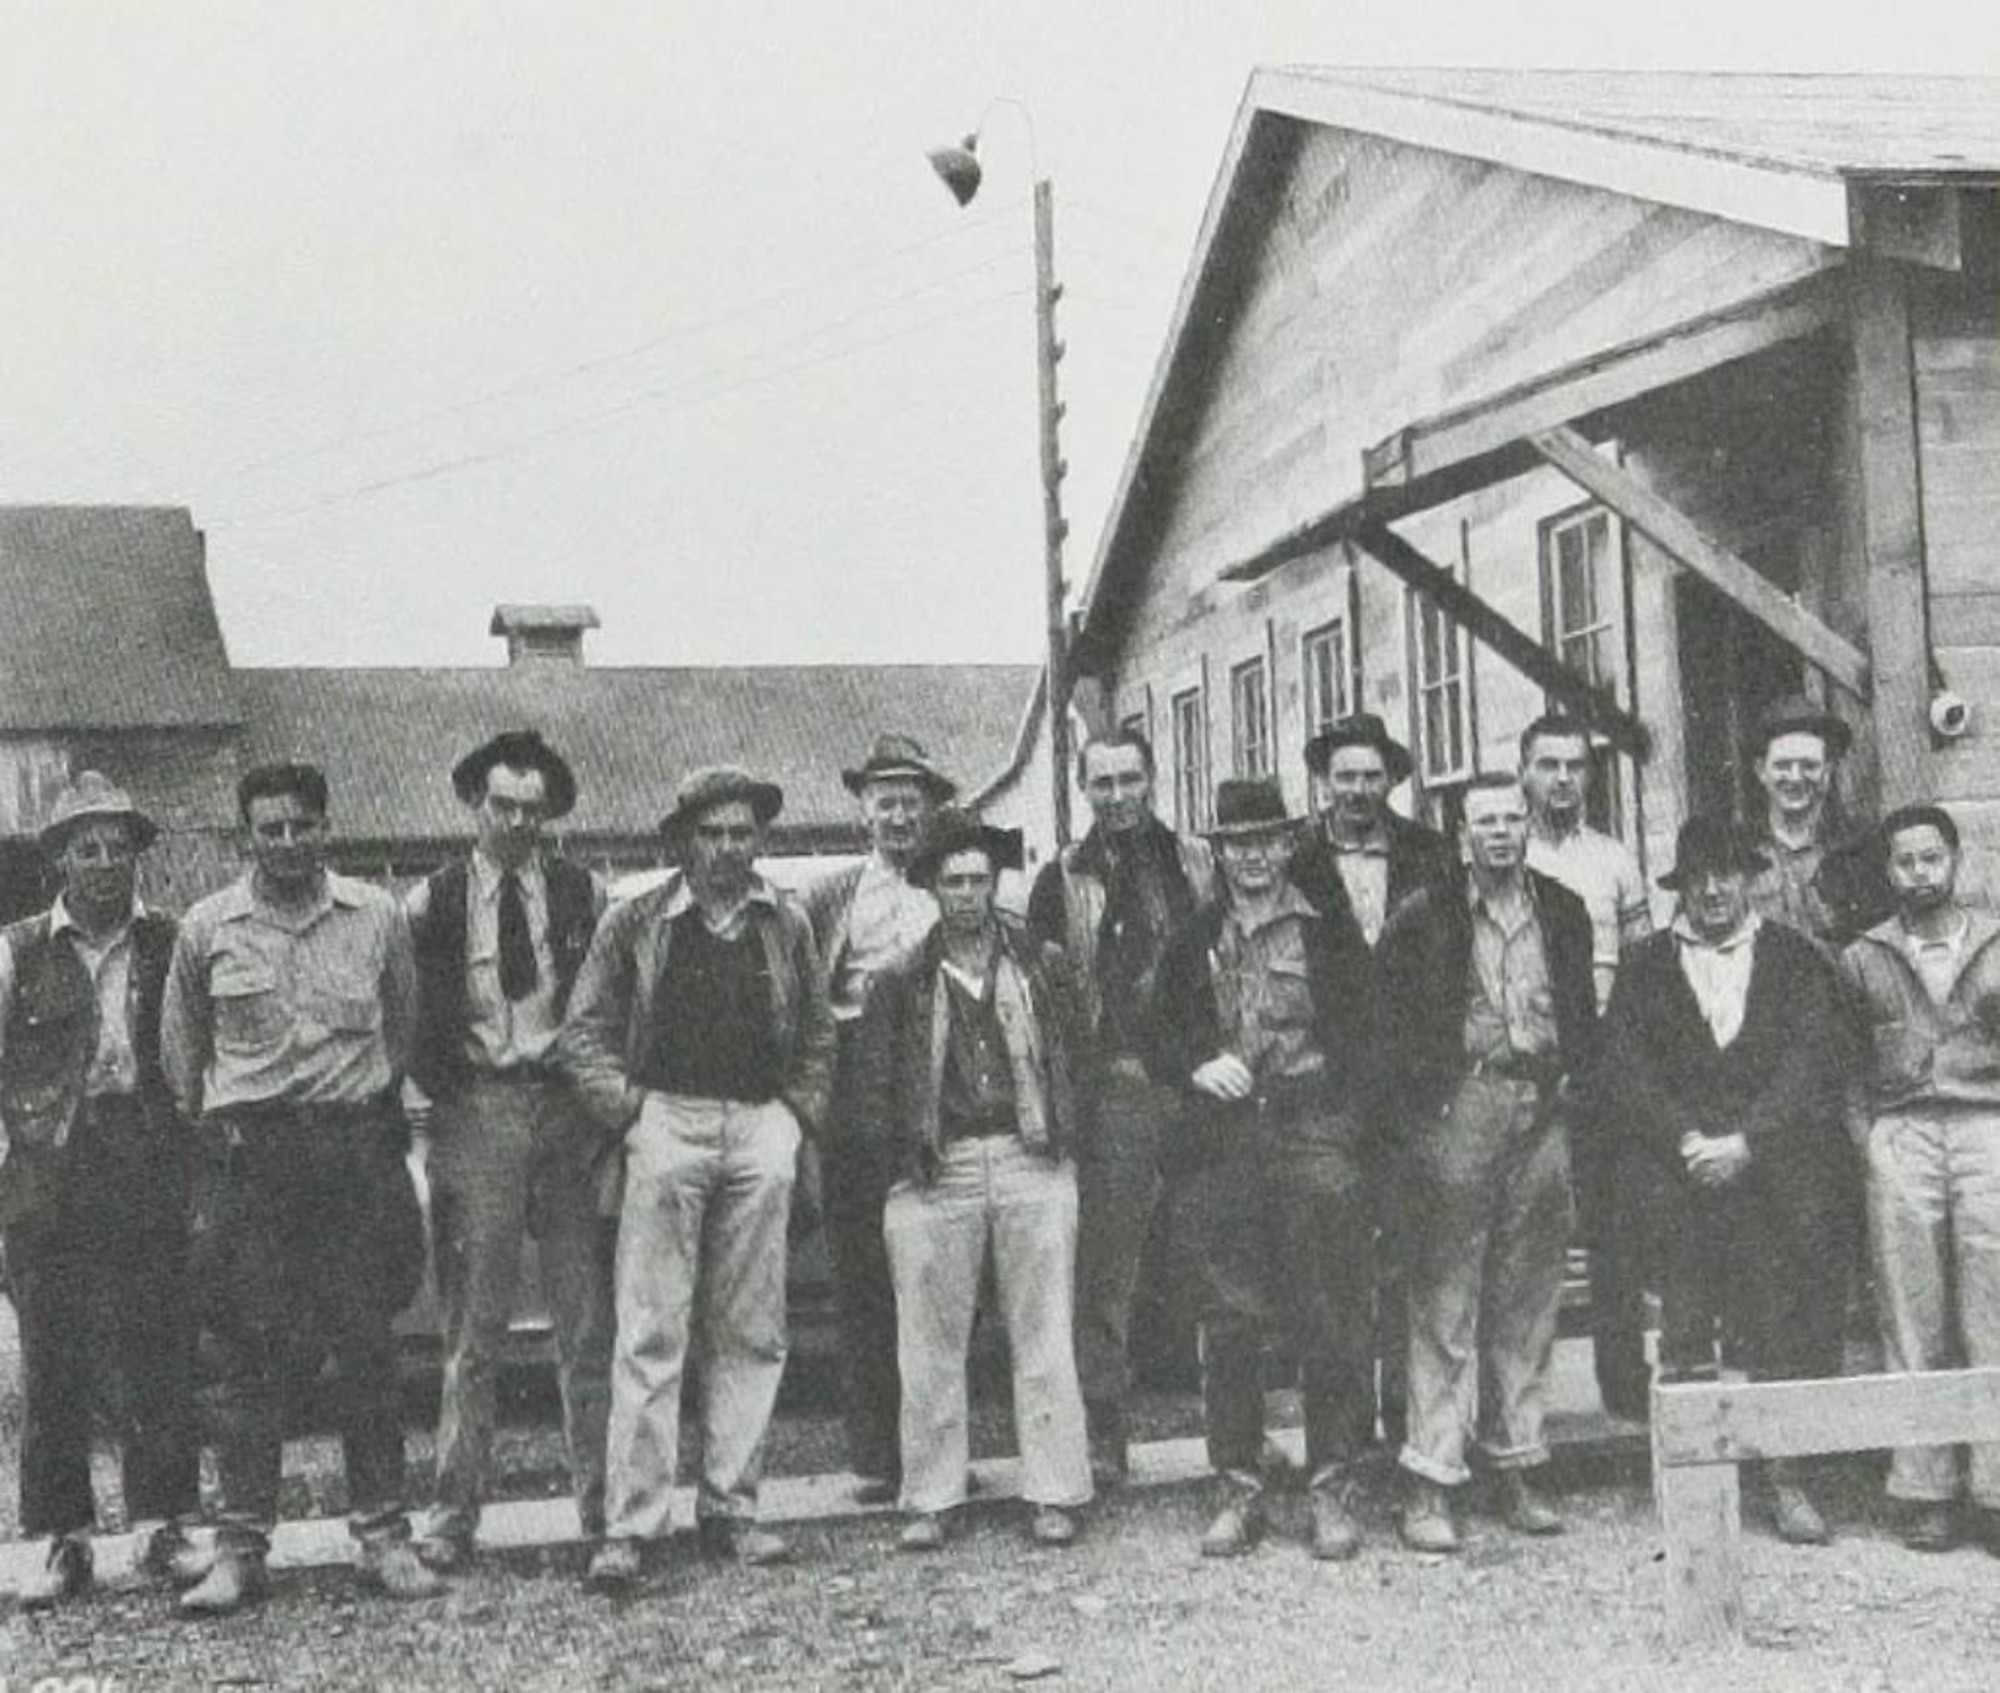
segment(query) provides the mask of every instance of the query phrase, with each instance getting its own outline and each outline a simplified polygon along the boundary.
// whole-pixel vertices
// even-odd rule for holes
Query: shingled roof
[[[694,766],[728,760],[745,763],[779,781],[787,795],[779,836],[832,845],[853,835],[857,818],[838,772],[859,762],[874,735],[893,729],[915,734],[968,794],[988,785],[1011,761],[1019,723],[1040,671],[1029,665],[821,665],[705,668],[527,667],[460,669],[247,669],[236,672],[247,710],[246,762],[304,757],[329,772],[336,833],[353,841],[418,841],[463,837],[469,820],[450,789],[449,770],[459,757],[504,727],[536,727],[574,764],[581,797],[564,830],[587,836],[650,836],[682,775]]]
[[[203,540],[184,507],[23,505],[0,508],[0,719],[0,731],[223,727],[242,718],[206,577]]]

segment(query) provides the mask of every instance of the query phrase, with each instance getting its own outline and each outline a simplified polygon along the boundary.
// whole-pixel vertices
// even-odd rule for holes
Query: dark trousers
[[[1132,1391],[1131,1328],[1141,1269],[1159,1195],[1160,1124],[1176,1104],[1172,1091],[1149,1081],[1137,1059],[1121,1055],[1108,1063],[1099,1083],[1089,1138],[1078,1149],[1079,1233],[1075,1271],[1075,1342],[1082,1395],[1093,1412],[1122,1410]]]
[[[1372,1266],[1373,1321],[1371,1343],[1375,1381],[1375,1404],[1382,1445],[1393,1453],[1406,1441],[1409,1332],[1407,1276],[1410,1247],[1410,1172],[1406,1151],[1387,1135],[1377,1135],[1368,1142],[1364,1157],[1373,1227],[1374,1255]]]
[[[69,1134],[53,1211],[32,1214],[6,1232],[7,1267],[20,1335],[23,1401],[20,1465],[21,1531],[30,1538],[89,1529],[95,1520],[90,1465],[93,1408],[115,1379],[123,1384],[122,1478],[129,1521],[190,1515],[197,1506],[198,1448],[190,1395],[191,1332],[185,1305],[186,1181],[182,1147],[168,1131],[147,1123],[135,1099],[119,1095],[86,1101]]]
[[[885,1125],[863,1123],[855,1114],[855,1023],[841,1024],[830,1133],[822,1161],[823,1209],[828,1247],[835,1279],[841,1338],[845,1422],[850,1468],[858,1475],[900,1484],[899,1426],[901,1407],[896,1304],[883,1224],[887,1196],[896,1176],[885,1150],[893,1138]]]
[[[1643,1414],[1650,1389],[1650,1370],[1645,1356],[1646,1292],[1652,1271],[1652,1238],[1658,1223],[1640,1197],[1646,1185],[1635,1167],[1638,1156],[1614,1134],[1598,1112],[1617,1107],[1607,1100],[1596,1107],[1565,1106],[1571,1139],[1574,1193],[1579,1225],[1589,1252],[1590,1317],[1595,1375],[1605,1407],[1621,1414]]]
[[[1371,1343],[1371,1227],[1357,1128],[1352,1119],[1324,1107],[1274,1114],[1246,1104],[1223,1137],[1224,1156],[1181,1176],[1171,1203],[1191,1304],[1200,1325],[1205,1429],[1210,1464],[1219,1472],[1256,1472],[1264,1435],[1263,1354],[1274,1343],[1298,1358],[1302,1375],[1308,1472],[1316,1479],[1357,1460],[1369,1444],[1374,1418]]]
[[[266,1108],[233,1116],[218,1187],[198,1209],[195,1254],[203,1320],[222,1358],[216,1414],[225,1533],[244,1545],[260,1545],[276,1521],[286,1406],[302,1374],[330,1350],[337,1373],[336,1421],[343,1443],[352,1530],[365,1538],[407,1535],[394,1316],[411,1295],[407,1240],[416,1202],[400,1146],[382,1112],[371,1107]]]

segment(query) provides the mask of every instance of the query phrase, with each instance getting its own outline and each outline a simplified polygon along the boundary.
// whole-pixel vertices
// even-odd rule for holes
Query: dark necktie
[[[518,1002],[534,991],[538,980],[538,967],[530,931],[526,903],[518,873],[510,870],[503,875],[500,893],[498,916],[499,978],[504,997],[511,1002]]]

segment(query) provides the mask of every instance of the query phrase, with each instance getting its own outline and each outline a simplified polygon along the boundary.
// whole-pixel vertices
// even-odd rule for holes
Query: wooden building
[[[2000,854],[2000,79],[1290,70],[1257,72],[1240,110],[1086,589],[1075,652],[1094,713],[1148,728],[1160,753],[1163,813],[1199,825],[1220,774],[1277,774],[1295,806],[1308,803],[1301,748],[1314,729],[1352,709],[1379,711],[1418,755],[1412,805],[1440,817],[1474,771],[1511,767],[1524,722],[1557,702],[1592,717],[1603,745],[1602,819],[1660,869],[1689,810],[1747,804],[1746,733],[1763,703],[1804,686],[1856,726],[1843,801],[1859,813],[1922,796],[1945,800],[1966,825],[1977,880],[1993,884]],[[1960,736],[1932,730],[1933,702],[1954,693],[1970,706]]]

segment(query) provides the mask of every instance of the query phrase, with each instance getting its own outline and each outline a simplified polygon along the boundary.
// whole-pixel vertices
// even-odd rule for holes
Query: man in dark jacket
[[[1368,960],[1355,939],[1321,917],[1287,877],[1292,826],[1275,783],[1229,780],[1218,785],[1213,831],[1223,891],[1173,937],[1159,971],[1151,1056],[1155,1076],[1183,1090],[1184,1106],[1166,1148],[1174,1224],[1202,1334],[1204,1417],[1209,1459],[1225,1485],[1225,1501],[1200,1542],[1206,1556],[1233,1556],[1251,1548],[1264,1525],[1262,1355],[1268,1343],[1283,1340],[1301,1363],[1314,1554],[1327,1560],[1353,1557],[1362,1539],[1348,1499],[1355,1464],[1369,1444],[1374,1413],[1369,1342],[1370,1240],[1361,1142],[1369,1089]]]
[[[1160,1139],[1175,1108],[1174,1093],[1149,1079],[1142,1060],[1144,1016],[1167,941],[1211,892],[1214,866],[1205,842],[1175,836],[1152,813],[1154,763],[1151,745],[1134,729],[1121,729],[1091,738],[1077,755],[1079,784],[1094,816],[1089,833],[1039,872],[1030,900],[1028,929],[1038,943],[1061,946],[1071,967],[1090,1038],[1090,1062],[1077,1079],[1088,1100],[1087,1134],[1077,1153],[1081,1221],[1076,1272],[1076,1344],[1096,1481],[1113,1485],[1127,1473],[1126,1403],[1131,1389],[1130,1336],[1140,1273],[1158,1202]]]
[[[443,1329],[443,1373],[438,1434],[438,1504],[418,1551],[434,1569],[456,1570],[469,1561],[487,1487],[497,1373],[514,1304],[524,1238],[534,1236],[553,1326],[572,1482],[584,1538],[593,1542],[604,1532],[604,1450],[613,1328],[610,1222],[599,1214],[593,1179],[599,1137],[550,1060],[570,991],[603,903],[587,869],[544,851],[543,827],[573,810],[577,787],[568,763],[532,729],[497,735],[461,759],[452,772],[454,790],[475,819],[473,849],[419,885],[407,902],[418,967],[418,1024],[409,1067],[421,1100],[411,1119],[428,1127],[434,1252]]]
[[[1763,855],[1727,822],[1696,817],[1682,826],[1673,871],[1658,880],[1681,901],[1672,928],[1638,943],[1623,960],[1603,1031],[1602,1074],[1617,1091],[1619,1111],[1608,1117],[1636,1154],[1623,1167],[1643,1173],[1664,1261],[1662,1368],[1681,1375],[1713,1372],[1718,1344],[1755,1379],[1828,1376],[1840,1368],[1842,1305],[1828,1287],[1829,1253],[1853,1204],[1853,1161],[1842,1135],[1842,1016],[1832,972],[1807,938],[1750,910],[1748,885],[1769,866]],[[1771,1464],[1777,1532],[1793,1544],[1823,1544],[1828,1532],[1790,1460]]]
[[[60,797],[40,843],[61,873],[62,890],[51,909],[0,932],[0,1220],[21,1342],[20,1530],[50,1540],[44,1566],[20,1591],[24,1607],[44,1608],[74,1597],[91,1583],[94,1506],[90,1467],[94,1375],[115,1360],[127,1389],[122,1472],[127,1516],[160,1524],[147,1552],[148,1567],[170,1567],[197,1504],[197,1452],[189,1388],[190,1331],[185,1302],[187,1168],[185,1134],[160,1064],[159,1017],[177,925],[144,909],[135,895],[137,862],[159,831],[128,797],[97,772],[85,772]]]
[[[1400,1529],[1414,1549],[1446,1553],[1459,1547],[1448,1492],[1469,1480],[1465,1450],[1475,1432],[1499,1483],[1505,1516],[1522,1533],[1558,1533],[1562,1519],[1529,1483],[1529,1472],[1548,1460],[1542,1429],[1570,1221],[1570,1153],[1559,1107],[1568,1078],[1583,1074],[1591,1058],[1595,1018],[1590,917],[1575,894],[1525,867],[1529,809],[1518,778],[1496,774],[1475,778],[1464,797],[1465,877],[1419,891],[1392,913],[1380,947],[1384,1054],[1397,1084],[1396,1107],[1405,1114],[1411,1170],[1410,1430],[1400,1461],[1413,1478]]]

